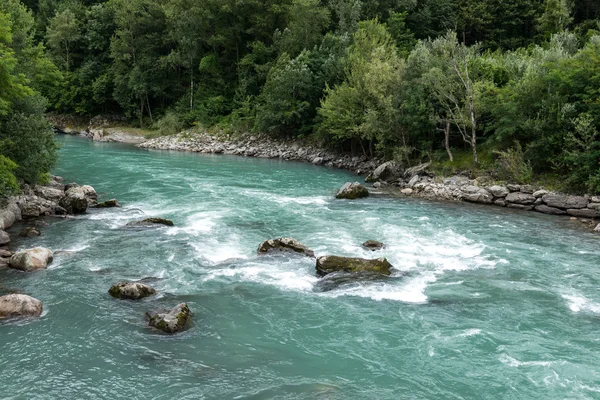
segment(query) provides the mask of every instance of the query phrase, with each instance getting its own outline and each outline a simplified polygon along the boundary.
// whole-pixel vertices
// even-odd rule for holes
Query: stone
[[[149,326],[153,327],[162,331],[170,334],[179,332],[183,330],[190,319],[191,313],[187,304],[186,303],[182,303],[167,312],[161,313],[148,312],[146,315],[149,320]]]
[[[5,231],[1,230],[0,231],[0,246],[10,243],[10,237]]]
[[[408,169],[404,172],[404,178],[409,179],[418,174],[427,170],[431,164],[431,162],[426,162],[428,163],[423,163]]]
[[[36,195],[45,199],[53,201],[58,201],[66,194],[61,190],[56,188],[44,186],[37,186],[33,189]]]
[[[594,196],[590,199],[592,203],[600,203],[600,196]]]
[[[515,184],[508,184],[507,187],[508,188],[510,192],[519,192],[521,188],[521,185]]]
[[[599,210],[600,212],[600,203],[595,203],[593,202],[588,204],[587,208],[592,209]]]
[[[501,199],[498,199],[494,201],[494,205],[501,207],[505,207],[507,204],[505,200]]]
[[[530,211],[534,208],[533,205],[526,205],[510,203],[507,206],[508,208],[517,209],[525,211]]]
[[[536,199],[535,198],[532,194],[517,192],[511,192],[506,196],[505,200],[509,203],[524,205],[529,205],[534,203]]]
[[[0,249],[0,257],[5,258],[9,258],[14,254],[11,251]]]
[[[472,185],[461,188],[462,192],[461,196],[463,200],[470,202],[484,204],[492,204],[493,200],[492,194],[485,189]]]
[[[508,188],[504,186],[496,185],[492,186],[487,188],[487,189],[494,197],[499,198],[503,198],[507,196],[510,192]]]
[[[22,294],[10,294],[0,297],[0,318],[23,317],[38,317],[42,314],[43,308],[42,302],[30,296]]]
[[[532,194],[535,192],[535,188],[533,186],[529,185],[521,185],[520,190],[520,192],[528,194]]]
[[[361,272],[357,273],[335,272],[327,275],[318,280],[315,285],[315,291],[324,292],[336,290],[348,285],[348,286],[355,287],[357,282],[363,283],[368,282],[376,283],[391,279],[390,277],[379,273]]]
[[[114,285],[109,289],[108,293],[113,297],[119,299],[124,299],[135,300],[150,296],[155,294],[156,290],[150,286],[143,283],[137,282],[121,282]]]
[[[18,252],[12,255],[9,266],[12,268],[24,271],[30,271],[47,268],[45,267],[53,261],[53,252],[47,248],[37,247],[36,248],[24,250]]]
[[[368,240],[363,243],[362,242],[362,247],[368,250],[374,251],[381,250],[385,248],[385,244],[381,242],[374,240]]]
[[[575,217],[573,217],[568,218],[572,221],[576,221],[579,219]]]
[[[369,174],[365,180],[367,182],[374,182],[379,180],[386,181],[395,178],[399,173],[399,168],[397,164],[391,160],[387,162],[380,165],[370,174]]]
[[[420,179],[419,175],[414,175],[409,181],[407,184],[409,187],[410,188],[414,187],[419,181]]]
[[[557,208],[544,205],[539,205],[535,207],[535,210],[541,213],[552,215],[565,215],[566,211]]]
[[[547,190],[542,189],[535,191],[533,194],[533,196],[537,198],[541,198],[545,195],[549,193]]]
[[[17,219],[13,211],[7,209],[5,210],[0,211],[0,230],[7,229],[11,227]]]
[[[335,272],[347,272],[351,273],[366,272],[371,272],[386,275],[390,275],[393,267],[385,258],[372,259],[368,259],[334,256],[324,256],[318,258],[316,264],[316,271],[319,276],[323,276]]]
[[[174,223],[170,220],[162,218],[158,218],[154,217],[155,218],[147,218],[143,220],[139,221],[133,221],[126,224],[127,227],[150,227],[158,225],[173,226],[174,226]]]
[[[588,201],[587,196],[577,196],[567,195],[555,193],[548,193],[542,197],[545,204],[552,207],[563,209],[579,209],[586,208]]]
[[[407,195],[407,196],[412,194],[413,193],[413,189],[409,188],[405,188],[400,191],[403,195]]]
[[[22,237],[34,237],[39,236],[42,234],[41,233],[37,228],[33,227],[27,227],[19,233],[19,236]]]
[[[583,209],[567,209],[566,211],[569,215],[582,218],[595,218],[600,217],[600,211],[592,209],[588,209],[587,208]]]
[[[323,157],[316,157],[312,159],[312,164],[317,165],[322,165],[324,162],[325,161]]]
[[[340,188],[335,197],[338,199],[357,199],[367,197],[369,196],[369,192],[364,186],[357,182],[352,183],[348,182]]]
[[[82,187],[71,187],[65,192],[65,196],[60,199],[59,204],[62,207],[70,214],[81,214],[86,212],[88,207],[88,200]]]
[[[263,242],[258,246],[258,254],[266,254],[275,251],[280,251],[296,253],[308,256],[309,257],[314,257],[314,251],[310,249],[295,239],[291,238],[279,238],[275,239],[271,239]]]
[[[598,224],[594,229],[595,232],[599,232],[600,234],[600,224]]]
[[[96,208],[104,208],[121,207],[121,204],[115,199],[111,199],[106,201],[98,203],[91,207]]]

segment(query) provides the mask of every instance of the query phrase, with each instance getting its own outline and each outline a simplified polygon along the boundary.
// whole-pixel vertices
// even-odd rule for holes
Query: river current
[[[119,209],[93,210],[74,219],[48,219],[40,237],[16,240],[12,249],[42,246],[61,251],[47,270],[30,273],[0,269],[0,294],[15,289],[42,300],[45,312],[40,319],[0,321],[0,398],[7,399],[497,399],[600,399],[600,238],[567,219],[489,207],[439,203],[377,195],[358,201],[335,200],[335,189],[356,178],[347,172],[301,163],[227,156],[139,150],[129,145],[98,143],[61,135],[61,160],[55,172],[67,180],[94,186],[103,200],[115,197],[124,205]],[[325,291],[316,276],[314,259],[284,255],[256,256],[259,242],[281,236],[293,236],[321,255],[384,256],[398,269],[394,277],[379,281],[349,283]],[[187,302],[194,315],[187,331],[171,336],[158,334],[147,327],[144,312]],[[160,295],[135,302],[114,300],[106,292],[113,283],[149,277]],[[123,229],[127,222],[154,215],[174,220],[175,227],[141,230]],[[381,240],[388,246],[378,254],[363,250],[359,244],[369,239]]]

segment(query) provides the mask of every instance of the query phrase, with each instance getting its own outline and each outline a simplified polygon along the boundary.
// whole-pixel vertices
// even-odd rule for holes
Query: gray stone
[[[71,187],[65,192],[65,196],[59,200],[59,205],[62,207],[70,214],[81,214],[86,212],[89,204],[83,188],[81,187]]]
[[[431,162],[426,162],[428,163],[423,163],[411,168],[407,169],[404,173],[404,178],[409,179],[413,177],[413,176],[425,171],[431,164]]]
[[[588,196],[574,196],[555,193],[548,193],[542,197],[545,204],[551,207],[559,208],[564,209],[581,209],[586,207],[588,203]]]
[[[312,160],[312,164],[317,165],[321,165],[325,162],[324,161],[323,157],[316,157]]]
[[[135,300],[150,296],[155,294],[156,290],[150,286],[143,283],[137,282],[121,282],[114,285],[110,288],[108,292],[112,297],[120,299],[124,299]]]
[[[92,208],[104,208],[121,207],[121,204],[115,199],[111,199],[106,201],[98,203],[92,206]]]
[[[66,194],[61,190],[56,188],[44,186],[35,186],[34,191],[38,196],[48,200],[57,201],[58,201]]]
[[[535,210],[542,213],[552,215],[565,215],[566,211],[557,208],[544,205],[539,205],[535,207]]]
[[[357,182],[352,183],[348,182],[340,188],[335,197],[338,199],[357,199],[367,197],[369,196],[369,192],[364,186]]]
[[[400,191],[403,195],[408,195],[406,196],[413,194],[414,190],[410,188],[405,188]]]
[[[291,238],[279,238],[265,241],[260,244],[258,248],[258,254],[265,254],[276,251],[281,251],[288,252],[297,253],[311,257],[314,257],[314,251],[310,249],[295,239]]]
[[[27,227],[19,233],[19,236],[24,237],[34,237],[42,235],[38,228],[32,227]]]
[[[502,199],[497,199],[499,200],[494,201],[494,205],[502,207],[505,207],[507,205],[506,201]]]
[[[173,221],[163,218],[153,217],[151,218],[147,218],[143,220],[139,221],[133,221],[126,224],[126,227],[131,227],[148,228],[155,227],[160,225],[169,226],[174,226]]]
[[[577,217],[588,218],[593,218],[600,217],[600,211],[592,209],[586,209],[588,208],[584,209],[568,209],[566,210],[569,215]]]
[[[3,245],[10,243],[10,237],[5,231],[1,230],[0,231],[0,246]]]
[[[593,202],[588,204],[587,208],[598,210],[600,210],[600,203],[595,203]]]
[[[161,313],[149,312],[145,314],[148,317],[150,326],[170,334],[179,332],[183,330],[190,319],[191,313],[187,304],[186,303],[182,303],[167,312]]]
[[[538,190],[533,193],[533,196],[537,198],[541,198],[545,195],[549,193],[547,190],[546,190],[540,189],[542,190]]]
[[[522,185],[520,188],[520,192],[529,194],[533,194],[535,192],[535,188],[533,186],[529,185]]]
[[[15,214],[10,210],[6,209],[0,211],[0,230],[10,228],[14,223],[16,219],[16,218]]]
[[[517,204],[522,205],[529,205],[534,203],[536,199],[533,195],[525,193],[517,192],[511,192],[506,196],[505,200],[509,203]]]
[[[600,196],[594,196],[591,198],[591,202],[596,203],[600,203]]]
[[[510,203],[507,206],[508,208],[517,209],[525,211],[529,211],[533,209],[534,207],[531,205],[526,205]]]
[[[407,184],[410,188],[414,187],[419,181],[420,179],[419,175],[416,175],[412,177]]]
[[[503,198],[507,196],[510,192],[507,187],[498,185],[493,185],[495,186],[488,187],[487,190],[495,197],[499,198]]]
[[[23,317],[38,317],[42,314],[43,308],[42,302],[30,296],[22,294],[10,294],[0,297],[0,318]]]
[[[47,248],[37,247],[36,248],[24,250],[18,252],[12,255],[9,266],[12,268],[24,271],[30,271],[47,268],[45,267],[53,261],[53,252]]]
[[[395,177],[399,174],[399,169],[396,163],[392,161],[387,162],[382,164],[375,169],[366,179],[367,182],[374,182],[380,180],[386,181]]]
[[[513,184],[508,184],[507,187],[510,191],[511,192],[519,192],[521,187],[521,185]]]
[[[468,186],[463,189],[462,199],[469,202],[484,204],[492,204],[493,200],[493,196],[486,189],[480,188],[476,186]]]
[[[600,224],[598,224],[594,229],[595,232],[599,232],[600,234]]]

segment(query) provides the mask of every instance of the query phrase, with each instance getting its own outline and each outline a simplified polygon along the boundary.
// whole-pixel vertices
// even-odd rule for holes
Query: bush
[[[177,115],[173,112],[169,111],[157,122],[157,127],[160,133],[160,135],[165,136],[174,135],[180,133],[183,129],[183,124]]]
[[[494,153],[498,155],[497,162],[498,174],[501,179],[522,184],[527,184],[531,183],[532,175],[532,168],[529,162],[525,160],[524,153],[520,143],[515,142],[515,147],[504,151],[497,151]]]
[[[16,178],[14,172],[17,168],[17,164],[11,160],[4,156],[0,155],[0,196],[7,196],[11,195],[15,193],[19,190],[19,186]]]

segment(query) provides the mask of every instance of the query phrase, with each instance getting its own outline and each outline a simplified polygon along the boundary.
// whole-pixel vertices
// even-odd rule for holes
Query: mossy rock
[[[149,227],[159,225],[170,226],[174,226],[174,225],[173,221],[167,219],[152,217],[154,218],[149,218],[139,221],[132,221],[125,225],[128,227]]]
[[[32,227],[28,227],[19,233],[20,238],[21,237],[34,237],[42,235],[38,228]]]
[[[115,199],[111,199],[103,202],[101,202],[93,206],[93,208],[106,208],[121,207],[121,204]]]
[[[112,297],[119,299],[124,299],[135,300],[144,298],[155,294],[156,290],[150,286],[142,283],[136,282],[122,282],[112,286],[108,292]]]
[[[186,326],[191,316],[190,309],[186,303],[182,303],[167,312],[161,313],[146,312],[146,315],[149,321],[149,326],[170,334],[176,333],[182,331]]]
[[[314,251],[310,249],[304,245],[300,242],[292,238],[279,238],[265,241],[260,244],[258,248],[258,254],[266,254],[270,252],[276,251],[280,251],[296,253],[308,256],[309,257],[314,257]]]
[[[318,258],[316,264],[316,271],[319,276],[324,276],[331,273],[336,272],[361,273],[366,272],[376,273],[384,275],[391,275],[393,267],[385,258],[371,259],[367,259],[336,256],[324,256]]]
[[[370,195],[366,187],[361,184],[357,182],[348,182],[341,187],[338,191],[335,197],[338,199],[352,199],[350,200],[357,199],[367,197]]]

